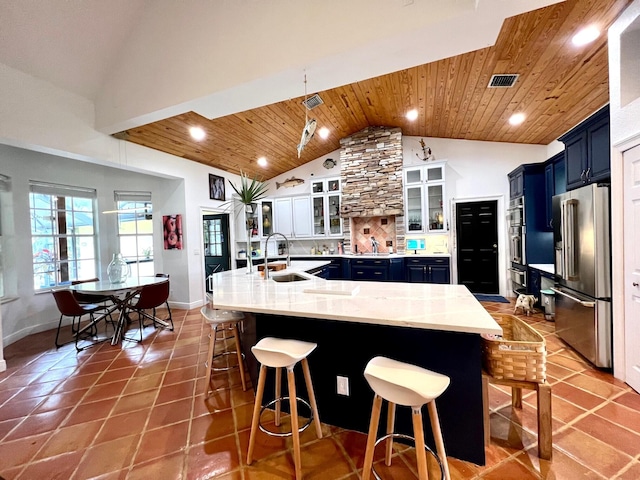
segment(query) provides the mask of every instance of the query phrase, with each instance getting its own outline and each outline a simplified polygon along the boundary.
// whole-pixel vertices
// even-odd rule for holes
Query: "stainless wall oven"
[[[509,274],[513,293],[517,295],[521,293],[526,293],[527,289],[527,281],[526,283],[527,274],[526,267],[522,265],[519,269],[516,265],[512,264],[512,266],[509,270]]]
[[[509,270],[509,276],[511,283],[513,294],[525,293],[527,288],[526,281],[527,276],[526,271],[525,238],[525,231],[524,198],[523,196],[512,199],[509,204],[508,213],[509,255],[511,264]]]
[[[508,223],[513,226],[518,225],[522,226],[525,224],[524,213],[524,198],[525,197],[521,196],[510,200],[508,211]]]
[[[524,206],[524,197],[518,197],[510,201],[508,212],[509,245],[510,261],[519,265],[526,265],[525,250],[525,229]]]

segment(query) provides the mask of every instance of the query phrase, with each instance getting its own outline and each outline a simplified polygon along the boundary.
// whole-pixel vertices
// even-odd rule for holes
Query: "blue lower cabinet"
[[[351,259],[351,280],[384,281],[388,281],[389,277],[389,259]]]
[[[400,257],[398,258],[393,258],[389,259],[389,280],[395,282],[405,282],[404,273],[404,258]]]
[[[450,284],[450,263],[449,258],[441,257],[435,257],[413,258],[405,258],[405,278],[408,283],[425,283]]]
[[[327,279],[335,279],[333,280],[343,279],[343,272],[342,259],[333,259],[329,265],[327,265]]]

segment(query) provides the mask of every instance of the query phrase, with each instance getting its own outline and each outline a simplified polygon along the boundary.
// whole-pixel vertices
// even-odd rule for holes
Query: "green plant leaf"
[[[232,182],[230,180],[230,185],[239,197],[239,201],[243,204],[248,205],[256,202],[266,196],[268,189],[268,184],[259,180],[258,179],[257,175],[251,179],[242,171],[240,173],[240,186],[238,187]]]

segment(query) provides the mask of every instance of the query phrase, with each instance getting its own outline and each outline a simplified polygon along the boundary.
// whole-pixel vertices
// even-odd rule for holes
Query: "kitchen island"
[[[457,285],[360,282],[335,280],[327,281],[307,273],[327,263],[320,261],[294,262],[291,267],[279,272],[272,272],[267,281],[257,272],[248,275],[243,268],[213,275],[213,292],[216,308],[239,310],[247,313],[243,343],[248,368],[255,386],[258,366],[249,348],[262,337],[275,336],[316,342],[318,347],[309,358],[310,365],[322,423],[367,433],[373,393],[363,377],[364,366],[373,356],[382,355],[422,366],[447,375],[451,378],[451,385],[437,402],[448,455],[482,465],[485,461],[484,452],[481,371],[481,333],[500,334],[501,329],[465,286]],[[396,423],[398,432],[411,434],[412,430],[409,411],[399,407]],[[348,377],[349,396],[337,395],[337,376]],[[425,430],[427,443],[433,446],[428,419]],[[267,387],[274,383],[268,380]]]

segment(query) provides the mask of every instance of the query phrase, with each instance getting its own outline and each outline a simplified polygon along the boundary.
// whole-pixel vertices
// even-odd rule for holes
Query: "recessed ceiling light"
[[[418,117],[418,112],[416,109],[412,109],[406,113],[406,118],[411,121],[413,121],[417,119]]]
[[[189,131],[191,136],[194,140],[199,141],[203,140],[206,136],[206,134],[204,130],[200,127],[190,127]]]
[[[600,31],[597,27],[593,26],[589,26],[581,30],[576,34],[572,38],[572,43],[576,46],[582,46],[592,42],[600,36]]]
[[[323,139],[324,139],[328,138],[329,134],[330,133],[328,128],[327,127],[323,127],[319,129],[319,136]]]
[[[525,119],[526,118],[524,113],[515,113],[510,117],[509,122],[512,125],[517,126],[515,125],[520,125]]]
[[[265,157],[261,157],[257,159],[257,164],[262,167],[266,167],[268,164],[267,160]]]

